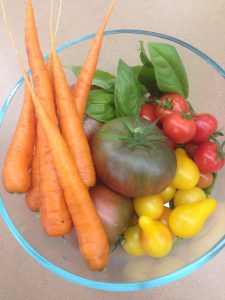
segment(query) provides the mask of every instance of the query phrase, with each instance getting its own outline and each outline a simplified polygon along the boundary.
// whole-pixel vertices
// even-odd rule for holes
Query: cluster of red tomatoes
[[[183,145],[187,153],[195,162],[201,173],[202,188],[208,187],[212,182],[213,178],[212,173],[216,173],[224,166],[225,162],[223,147],[225,143],[220,144],[216,138],[218,136],[223,134],[217,130],[218,128],[218,120],[212,114],[206,113],[202,113],[196,114],[186,99],[177,94],[171,93],[167,93],[158,99],[150,98],[150,102],[145,104],[141,107],[140,116],[152,122],[158,120],[157,124],[160,126],[164,133],[171,141],[175,149],[177,144]]]

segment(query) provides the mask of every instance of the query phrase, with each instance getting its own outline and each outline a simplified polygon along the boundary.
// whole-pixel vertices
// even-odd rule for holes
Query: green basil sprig
[[[118,64],[116,81],[115,86],[114,95],[114,99],[116,111],[116,117],[125,116],[137,116],[139,113],[140,106],[142,102],[142,93],[140,85],[136,76],[132,68],[127,65],[124,61],[120,59]]]
[[[160,91],[157,85],[155,74],[154,66],[153,65],[145,50],[144,43],[143,41],[140,41],[140,57],[141,61],[143,64],[144,65],[140,67],[138,75],[138,79],[142,86],[143,85],[147,90],[147,92],[148,92],[153,95],[160,95]]]
[[[107,72],[100,70],[96,70],[92,83],[92,84],[96,86],[104,89],[109,91],[113,91],[114,90],[115,80],[115,76]],[[64,67],[67,68],[65,69],[72,71],[75,75],[77,78],[81,70],[81,66],[69,65],[68,65]]]
[[[118,65],[116,77],[110,73],[100,70],[96,70],[92,84],[99,89],[90,91],[86,110],[86,114],[92,118],[102,122],[106,122],[117,117],[124,116],[138,116],[142,104],[147,100],[146,95],[148,93],[155,96],[159,96],[164,92],[172,92],[177,93],[187,98],[189,88],[188,81],[184,66],[181,59],[174,46],[164,43],[147,43],[149,53],[146,52],[144,42],[140,41],[140,58],[143,65],[130,67],[124,61],[120,59]],[[72,71],[77,78],[81,70],[81,66],[65,66],[66,69]]]
[[[157,95],[157,96],[161,94],[156,81],[155,72],[154,68],[143,65],[141,69],[139,74],[138,77],[139,82],[146,87],[147,91],[150,92],[151,95]]]
[[[111,93],[102,89],[97,89],[89,92],[88,101],[86,108],[86,115],[96,120],[104,123],[116,118],[115,112],[114,99],[114,95]]]
[[[140,81],[139,75],[143,67],[144,66],[133,66],[131,67],[135,75],[139,82],[141,91],[143,95],[147,94],[149,92],[145,85],[145,83]]]
[[[177,52],[175,47],[171,45],[164,43],[149,43],[148,46],[151,58],[151,61],[154,67],[156,79],[157,84],[159,89],[163,92],[172,92],[177,93],[181,95],[186,98],[188,97],[189,87],[188,81],[185,69],[181,59]]]
[[[140,56],[141,62],[142,62],[144,66],[152,68],[154,68],[154,67],[150,59],[146,53],[144,45],[144,42],[142,41],[140,41]]]

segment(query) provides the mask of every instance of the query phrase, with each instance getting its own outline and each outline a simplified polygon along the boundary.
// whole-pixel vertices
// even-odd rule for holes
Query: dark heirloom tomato
[[[90,189],[90,195],[93,201],[101,220],[106,232],[109,241],[112,246],[115,243],[119,240],[120,236],[126,229],[131,224],[134,212],[131,200],[118,194],[111,190],[107,187],[102,184],[97,184],[96,186]]]
[[[103,125],[93,138],[91,143],[92,153],[97,175],[106,185],[120,194],[131,198],[152,195],[159,193],[171,184],[176,171],[176,158],[170,142],[165,136],[162,131],[153,124],[146,120],[141,118],[137,122],[135,117],[123,117],[113,120]]]

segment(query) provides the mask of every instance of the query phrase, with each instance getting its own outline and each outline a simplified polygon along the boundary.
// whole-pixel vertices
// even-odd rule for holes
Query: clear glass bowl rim
[[[137,282],[121,283],[98,281],[87,279],[68,272],[47,260],[42,256],[24,239],[15,226],[10,218],[4,205],[1,196],[0,198],[0,212],[6,224],[13,235],[19,243],[31,257],[32,257],[39,263],[47,269],[61,277],[82,286],[101,290],[119,292],[133,291],[160,286],[181,278],[191,273],[199,268],[206,263],[225,247],[225,235],[209,250],[197,259],[188,265],[179,269],[172,273],[159,277],[144,281]],[[198,49],[183,41],[165,34],[143,30],[127,29],[120,29],[116,30],[111,30],[105,31],[104,35],[126,34],[130,34],[150,36],[162,38],[162,39],[171,41],[184,47],[195,53],[209,64],[225,79],[225,70],[221,67],[212,59]],[[4,115],[13,97],[25,80],[21,77],[10,93],[3,105],[0,111],[0,127],[3,120]],[[57,52],[60,52],[71,46],[83,41],[93,38],[96,34],[89,34],[65,43],[57,48]],[[30,70],[26,73],[30,74]],[[47,59],[46,55],[45,59]]]

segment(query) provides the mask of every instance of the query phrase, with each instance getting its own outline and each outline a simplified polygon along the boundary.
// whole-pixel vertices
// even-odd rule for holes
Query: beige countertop
[[[203,267],[185,278],[161,287],[132,293],[116,293],[93,290],[78,286],[58,277],[42,267],[27,254],[19,245],[8,230],[0,216],[0,300],[36,300],[81,299],[139,299],[188,300],[204,298],[206,300],[225,299],[225,254],[224,250]],[[129,28],[150,30],[167,34],[182,39],[206,53],[225,69],[225,0],[188,0],[170,0],[166,1],[160,0],[118,0],[107,29]],[[70,1],[63,1],[62,17],[56,43],[60,44],[86,34],[95,32],[110,1],[94,0]],[[1,47],[0,56],[0,107],[8,95],[8,94],[21,75],[13,52],[4,29],[1,15],[0,20],[0,43]],[[5,0],[8,19],[20,49],[24,54],[23,33],[24,5],[25,1],[19,0]],[[48,20],[49,14],[50,1],[33,0],[40,32],[40,36],[43,52],[48,53],[49,47],[48,30],[44,27]]]

